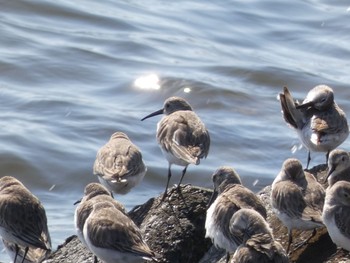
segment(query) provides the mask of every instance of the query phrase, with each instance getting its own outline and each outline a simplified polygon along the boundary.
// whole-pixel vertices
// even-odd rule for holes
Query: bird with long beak
[[[325,202],[322,215],[323,219],[328,231],[329,235],[334,243],[338,246],[350,252],[350,183],[346,181],[340,181],[335,183],[332,187],[327,189],[326,194]]]
[[[160,203],[162,203],[166,197],[170,179],[171,177],[171,166],[173,164],[186,167],[182,170],[182,175],[179,183],[177,189],[180,190],[180,186],[189,164],[199,165],[201,159],[207,157],[210,145],[210,138],[208,130],[189,104],[185,99],[178,97],[169,97],[164,103],[163,108],[148,115],[141,120],[142,121],[146,119],[157,115],[164,114],[165,116],[158,122],[157,129],[157,133],[156,137],[163,154],[169,162],[168,171],[168,177],[165,191]]]
[[[247,208],[255,210],[265,219],[267,215],[266,209],[261,200],[250,190],[242,185],[240,178],[236,171],[232,168],[228,166],[219,167],[213,174],[212,178],[214,186],[214,191],[212,197],[209,202],[209,207],[206,214],[205,228],[206,230],[206,237],[210,238],[215,246],[226,250],[226,262],[229,262],[230,254],[234,252],[240,244],[232,240],[229,229],[232,216],[238,211],[243,208]]]
[[[329,86],[323,85],[319,85],[310,90],[305,99],[301,104],[294,100],[287,87],[284,87],[283,93],[279,96],[281,104],[283,116],[286,122],[297,131],[299,137],[302,143],[308,150],[307,168],[308,168],[311,158],[310,152],[326,152],[326,161],[327,163],[330,151],[339,146],[348,137],[349,131],[348,125],[345,113],[339,107],[334,100],[334,95],[333,91]]]
[[[331,151],[329,156],[328,165],[328,171],[326,179],[328,182],[328,188],[332,187],[336,182],[341,181],[346,181],[350,182],[350,159],[349,152],[340,149],[336,149],[332,151]]]
[[[272,210],[287,228],[289,237],[286,251],[288,252],[293,239],[292,232],[293,229],[308,230],[313,230],[312,235],[306,240],[298,245],[298,248],[309,242],[316,233],[316,228],[324,226],[322,220],[322,212],[325,196],[325,192],[322,186],[311,173],[304,171],[301,163],[298,159],[290,158],[285,160],[280,171],[277,175],[272,184],[271,195],[271,200]]]

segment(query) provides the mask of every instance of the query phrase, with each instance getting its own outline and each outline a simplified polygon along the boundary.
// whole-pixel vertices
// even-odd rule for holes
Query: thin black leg
[[[14,263],[16,263],[17,258],[19,251],[19,247],[16,243],[15,245],[15,254]]]
[[[187,166],[183,169],[181,178],[177,187],[178,189],[179,190],[180,190],[180,186],[181,184],[187,169]]]
[[[312,152],[308,151],[308,156],[306,169],[308,169],[311,159],[311,153]]]
[[[288,230],[289,239],[288,240],[288,244],[286,252],[288,254],[290,247],[290,246],[292,242],[292,231],[290,230]]]
[[[308,238],[307,239],[306,241],[305,239],[305,243],[307,243],[315,236],[317,232],[316,228],[314,228],[312,233],[310,237]]]
[[[312,233],[307,239],[302,241],[297,244],[295,244],[296,249],[300,248],[306,244],[315,236],[317,232],[316,228],[314,228]]]
[[[230,258],[230,254],[231,253],[227,252],[226,257],[226,263],[229,263]]]
[[[25,259],[29,249],[29,247],[26,247],[24,253],[22,261],[22,263],[24,263]]]
[[[326,156],[326,163],[328,166],[328,162],[330,151],[327,151]]]
[[[169,163],[168,172],[168,177],[166,187],[162,198],[159,204],[160,204],[164,201],[167,196],[167,192],[171,176],[171,166]]]

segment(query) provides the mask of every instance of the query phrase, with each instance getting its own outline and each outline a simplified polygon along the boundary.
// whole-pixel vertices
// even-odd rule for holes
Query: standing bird
[[[0,179],[0,234],[5,242],[5,244],[9,244],[9,246],[15,247],[14,262],[17,262],[17,257],[21,256],[24,262],[29,249],[35,249],[39,248],[44,250],[47,252],[45,258],[51,251],[51,241],[47,225],[47,219],[45,210],[38,198],[33,195],[22,183],[13,177],[9,176],[5,176]],[[20,253],[19,248],[24,247],[24,252]]]
[[[240,244],[234,254],[231,262],[240,263],[248,263],[252,262],[267,263],[288,263],[289,261],[287,254],[279,242],[275,240],[270,227],[264,218],[259,213],[252,209],[243,208],[232,215],[229,227],[230,233],[230,237],[235,243]]]
[[[318,85],[309,91],[304,101],[300,104],[293,99],[287,87],[284,87],[284,91],[280,95],[280,99],[284,120],[296,130],[302,143],[308,150],[307,169],[311,159],[310,151],[321,152],[326,152],[327,163],[329,152],[339,146],[348,137],[349,129],[345,113],[337,105],[334,100],[334,94],[332,89],[325,85]]]
[[[153,116],[164,114],[165,116],[158,122],[157,129],[157,140],[160,147],[169,164],[168,169],[168,178],[165,190],[161,202],[166,198],[170,179],[171,177],[171,165],[173,164],[186,167],[182,170],[182,175],[177,189],[179,189],[187,168],[189,164],[199,165],[201,159],[207,157],[210,145],[210,138],[208,130],[189,104],[185,99],[178,97],[170,97],[165,102],[163,108],[144,117],[141,121]]]
[[[272,185],[271,198],[272,207],[274,212],[277,216],[288,229],[289,241],[288,240],[287,252],[288,254],[292,239],[292,229],[313,230],[312,235],[304,242],[300,245],[307,243],[316,233],[316,228],[323,226],[322,217],[322,211],[324,203],[325,193],[324,189],[316,180],[313,175],[303,170],[302,166],[299,160],[291,158],[284,161],[284,162],[281,170],[274,180]]]
[[[94,204],[93,203],[93,208],[85,222],[83,230],[84,239],[89,249],[101,260],[106,263],[125,262],[134,262],[138,259],[150,260],[155,259],[155,255],[144,241],[141,235],[141,231],[129,217],[118,209],[110,202],[99,202]]]
[[[346,181],[350,182],[350,158],[349,153],[343,150],[339,149],[334,149],[336,150],[331,151],[329,156],[328,165],[328,171],[327,175],[326,180],[328,180],[328,187],[332,187],[337,181]]]
[[[232,167],[228,166],[220,166],[212,175],[212,179],[214,188],[213,191],[212,195],[208,203],[208,208],[209,208],[211,204],[215,201],[219,193],[223,192],[225,190],[226,186],[230,184],[235,185],[242,185],[242,182],[239,175],[238,174]]]
[[[338,246],[350,252],[350,182],[344,181],[337,182],[331,187],[327,189],[325,203],[322,216],[324,223],[333,242]]]
[[[147,169],[142,159],[142,155],[139,149],[133,144],[125,133],[120,132],[116,132],[111,137],[108,143],[99,149],[93,168],[93,172],[98,178],[100,182],[112,192],[119,194],[126,194],[143,179],[146,173]]]
[[[267,215],[266,210],[261,200],[250,190],[242,185],[239,175],[230,167],[226,166],[222,166],[215,171],[212,177],[214,185],[214,190],[213,195],[209,203],[210,207],[207,211],[205,224],[206,234],[205,236],[210,238],[215,246],[226,250],[227,254],[227,263],[229,259],[230,253],[234,252],[239,244],[233,242],[230,237],[229,224],[230,220],[234,213],[243,208],[248,208],[256,210],[259,214],[260,213],[265,219]]]
[[[87,247],[83,234],[83,230],[85,222],[88,217],[92,211],[94,204],[100,202],[109,202],[113,204],[115,208],[119,210],[124,213],[126,213],[124,206],[119,202],[112,197],[110,192],[102,185],[98,183],[90,183],[85,187],[84,192],[84,196],[81,201],[75,202],[80,204],[76,208],[74,218],[75,226],[77,233],[77,235],[81,242]]]

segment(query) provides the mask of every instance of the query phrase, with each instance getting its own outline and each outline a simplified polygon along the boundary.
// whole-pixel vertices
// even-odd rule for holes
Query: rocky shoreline
[[[158,262],[185,263],[183,262],[218,263],[222,263],[226,262],[225,252],[214,247],[209,239],[205,239],[205,231],[204,227],[207,204],[213,190],[187,185],[182,187],[181,194],[174,188],[171,189],[167,201],[158,206],[161,196],[149,200],[144,204],[136,207],[128,213],[130,216],[140,228],[144,234],[145,239],[148,244],[158,255]],[[294,245],[306,239],[311,235],[311,231],[293,231],[293,244],[291,248],[290,258],[290,262],[304,263],[302,262],[314,263],[326,262],[329,263],[350,262],[350,253],[336,247],[332,242],[325,227],[317,230],[317,234],[306,244],[298,249]],[[81,243],[76,236],[71,236],[54,252],[46,262],[50,263],[75,262],[73,263],[93,262],[93,256]],[[286,248],[288,240],[287,230],[272,212],[270,204],[270,196],[271,186],[267,186],[257,194],[266,206],[268,212],[268,216],[267,220],[272,228],[276,239]],[[310,170],[320,182],[324,182],[326,174],[327,165],[319,165]]]

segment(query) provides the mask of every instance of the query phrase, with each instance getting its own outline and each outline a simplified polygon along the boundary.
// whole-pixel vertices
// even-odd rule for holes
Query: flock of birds
[[[314,235],[317,228],[326,226],[332,241],[338,246],[350,252],[350,157],[348,152],[336,148],[348,137],[349,131],[345,113],[335,104],[333,90],[329,87],[321,84],[312,89],[302,103],[295,101],[286,87],[280,97],[281,106],[285,121],[296,130],[304,146],[309,150],[307,167],[310,161],[310,152],[315,151],[325,152],[328,166],[328,187],[326,191],[313,175],[304,170],[300,161],[293,158],[286,159],[272,184],[271,203],[274,212],[288,229],[289,241],[286,249],[274,238],[272,230],[267,221],[267,211],[259,197],[242,185],[240,177],[233,168],[226,166],[219,167],[212,176],[214,187],[213,195],[209,202],[205,221],[206,237],[210,238],[216,247],[226,249],[228,262],[289,262],[288,255],[292,241],[292,229],[313,230],[313,234],[302,245]],[[157,260],[158,254],[151,250],[143,238],[140,230],[129,217],[123,205],[113,198],[113,193],[126,194],[133,187],[141,182],[147,171],[140,151],[123,132],[115,132],[104,146],[99,149],[92,171],[98,178],[101,183],[90,183],[85,188],[83,198],[77,202],[74,219],[78,238],[94,255],[94,262],[101,260],[106,263],[119,262],[128,262],[136,259]],[[45,211],[39,200],[16,178],[9,176],[0,178],[0,233],[5,247],[15,263],[24,262],[41,262],[49,256],[52,249]],[[185,167],[176,190],[181,191],[181,183],[189,164],[199,165],[201,159],[207,157],[210,146],[210,135],[203,123],[186,100],[178,97],[170,97],[165,102],[163,108],[143,118],[142,120],[164,113],[163,118],[158,122],[156,139],[169,164],[166,187],[160,203],[166,200],[173,164]]]

